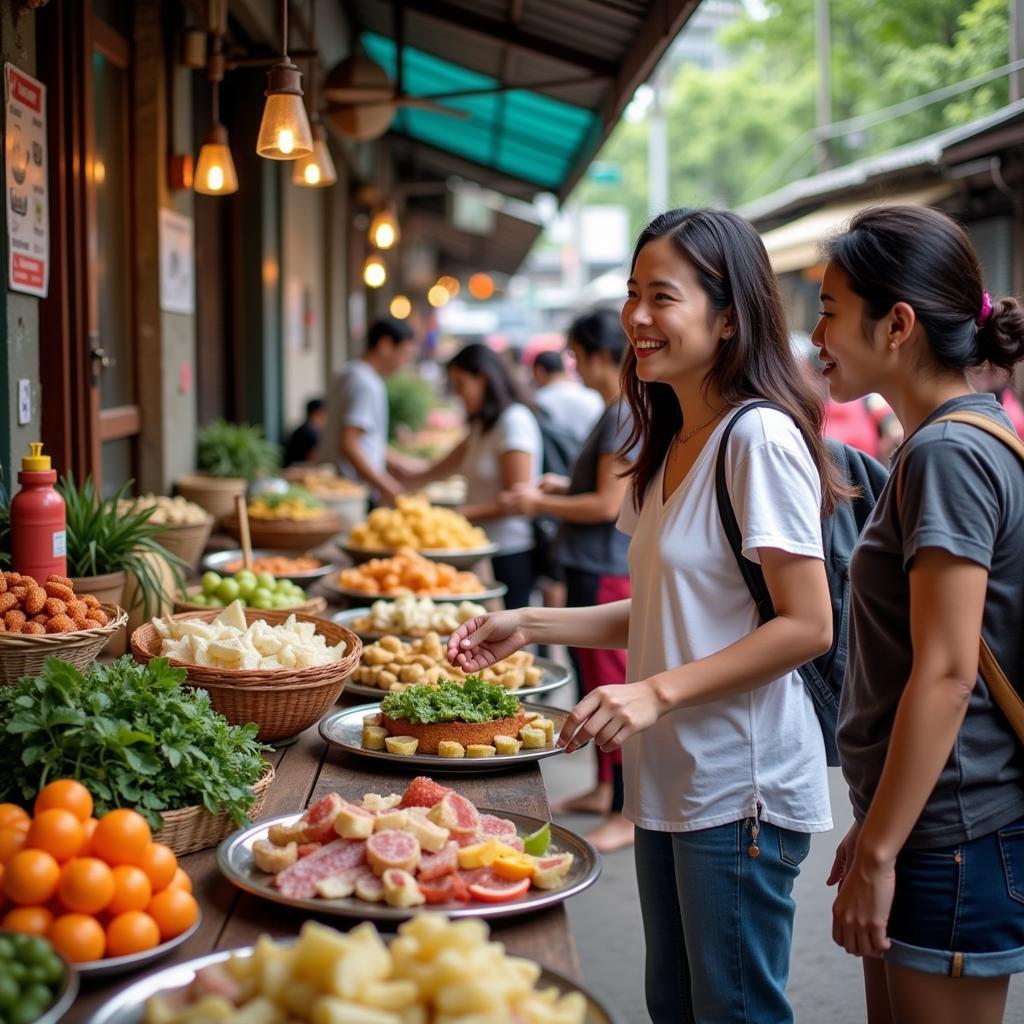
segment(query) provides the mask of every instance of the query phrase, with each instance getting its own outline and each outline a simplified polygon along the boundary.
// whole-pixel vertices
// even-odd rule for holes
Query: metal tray
[[[202,920],[201,911],[194,924],[184,933],[152,949],[120,957],[77,964],[76,968],[80,976],[89,978],[110,976],[130,972],[146,966],[162,958],[187,941],[197,930]]]
[[[141,979],[112,997],[89,1018],[88,1024],[143,1024],[145,1003],[150,997],[163,991],[185,987],[192,982],[197,972],[205,967],[223,962],[233,955],[252,956],[252,946],[231,950],[223,950],[167,967]],[[581,992],[586,1000],[586,1014],[583,1024],[619,1024],[620,1019],[614,1016],[583,988],[557,972],[543,968],[537,987],[555,987],[562,993]]]
[[[331,616],[331,621],[350,629],[362,640],[371,643],[375,642],[386,635],[394,635],[407,642],[424,638],[427,631],[420,631],[416,633],[390,633],[377,631],[356,629],[354,623],[360,619],[368,617],[372,614],[372,609],[368,607],[357,607],[343,610]],[[436,602],[458,604],[458,601]],[[447,634],[440,633],[441,638],[446,638]]]
[[[512,766],[539,761],[544,758],[563,753],[557,742],[558,731],[568,714],[567,710],[523,701],[521,706],[527,711],[537,712],[551,719],[556,726],[555,741],[547,747],[522,750],[516,755],[496,755],[484,758],[449,758],[428,754],[398,755],[385,751],[364,749],[362,745],[363,716],[380,711],[380,702],[340,709],[325,716],[319,723],[320,734],[327,743],[348,753],[401,765],[416,771],[425,771],[431,774],[454,773],[486,773],[502,771]]]
[[[314,583],[322,579],[335,570],[335,564],[329,560],[317,559],[323,564],[317,569],[285,574],[272,574],[277,579],[288,579],[300,585]],[[201,567],[203,571],[212,571],[223,575],[228,571],[223,567],[236,559],[241,560],[243,556],[241,549],[233,549],[210,554],[204,557]],[[301,557],[301,553],[293,551],[262,549],[252,551],[253,558],[270,557],[286,557],[290,558]],[[316,559],[316,555],[309,555]]]
[[[395,601],[400,595],[368,594],[364,591],[338,585],[329,578],[325,578],[321,585],[329,598],[339,600],[364,602],[368,600],[375,600]],[[495,583],[483,591],[475,593],[459,594],[418,594],[412,596],[421,597],[429,597],[433,600],[458,602],[463,601],[481,602],[503,597],[508,590],[504,583]]]
[[[445,549],[417,549],[417,553],[432,561],[443,562],[461,570],[468,569],[481,560],[492,556],[498,552],[498,545],[494,542],[475,548]],[[396,552],[395,548],[370,549],[352,545],[345,541],[340,541],[337,546],[357,565],[375,558],[386,558],[394,556]]]
[[[284,896],[270,884],[271,877],[254,868],[251,851],[253,841],[265,837],[271,825],[292,823],[302,816],[300,812],[264,820],[225,839],[217,849],[218,866],[225,877],[242,890],[276,903],[323,915],[368,919],[394,925],[422,911],[423,907],[399,908],[351,897],[329,900],[318,898],[291,898]],[[563,887],[556,890],[529,889],[525,896],[514,902],[493,904],[480,902],[435,904],[428,909],[454,917],[502,918],[520,915],[557,904],[589,887],[600,876],[601,862],[596,850],[585,839],[552,822],[550,826],[552,838],[550,850],[574,854],[574,861]],[[489,813],[511,820],[521,834],[530,834],[545,825],[541,819],[505,811],[479,808],[481,814]]]
[[[550,659],[535,657],[533,664],[544,671],[541,682],[533,686],[527,686],[511,691],[520,697],[532,696],[552,691],[568,683],[573,677],[572,670]],[[386,692],[377,687],[352,681],[350,676],[341,695],[364,697],[372,700],[381,699]]]

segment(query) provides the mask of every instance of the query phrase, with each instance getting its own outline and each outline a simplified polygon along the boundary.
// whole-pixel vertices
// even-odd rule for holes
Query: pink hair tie
[[[986,290],[983,294],[980,312],[976,322],[979,327],[983,326],[993,312],[993,305],[989,294]]]

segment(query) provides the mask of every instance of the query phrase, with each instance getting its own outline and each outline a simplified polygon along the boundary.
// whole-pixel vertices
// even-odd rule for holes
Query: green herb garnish
[[[416,684],[400,692],[388,693],[381,702],[381,711],[390,718],[407,720],[414,724],[428,724],[452,721],[481,723],[518,715],[521,701],[514,694],[501,686],[488,683],[474,675],[469,677],[461,684],[439,679],[436,685]]]
[[[143,667],[127,655],[108,665],[94,664],[84,675],[71,665],[50,656],[39,677],[24,677],[11,687],[0,687],[0,801],[29,802],[49,780],[74,777],[87,786],[95,800],[97,816],[117,807],[134,807],[158,830],[162,822],[159,812],[201,804],[212,813],[224,808],[239,825],[247,824],[246,813],[254,801],[252,786],[265,771],[264,746],[256,742],[257,725],[233,726],[212,708],[206,691],[181,687],[187,672],[171,667],[166,659],[154,659]]]

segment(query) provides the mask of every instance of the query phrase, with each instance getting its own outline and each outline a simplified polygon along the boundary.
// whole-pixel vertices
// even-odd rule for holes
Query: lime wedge
[[[524,852],[533,856],[541,856],[546,853],[550,844],[551,838],[550,822],[543,824],[538,830],[524,838]]]

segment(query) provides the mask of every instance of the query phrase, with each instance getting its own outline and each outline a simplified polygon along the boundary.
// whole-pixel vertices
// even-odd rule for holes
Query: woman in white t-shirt
[[[627,686],[602,686],[582,699],[564,724],[559,742],[569,753],[593,738],[602,750],[624,750],[625,816],[635,823],[637,872],[647,945],[647,1003],[655,1024],[698,1021],[776,1023],[793,1020],[785,994],[794,910],[792,887],[813,833],[831,829],[823,740],[812,704],[795,669],[830,648],[831,606],[823,563],[820,517],[844,494],[820,437],[821,411],[791,356],[778,286],[759,236],[747,222],[726,211],[676,210],[656,218],[641,236],[636,247],[621,321],[632,345],[623,368],[623,393],[630,403],[638,452],[619,525],[630,536],[631,599],[591,608],[514,610],[477,618],[451,635],[448,658],[468,670],[478,670],[530,642],[629,648]],[[762,625],[719,521],[713,473],[719,440],[734,408],[767,397],[790,412],[759,408],[739,419],[726,448],[727,486],[742,534],[744,555],[760,565],[778,615]]]
[[[461,349],[447,364],[450,385],[465,407],[470,429],[467,435],[448,455],[424,472],[404,476],[406,486],[416,486],[460,472],[467,479],[467,502],[458,511],[484,528],[490,540],[499,546],[492,562],[495,578],[507,586],[506,605],[513,608],[528,604],[534,581],[534,538],[532,520],[527,516],[507,513],[498,502],[500,493],[540,477],[542,457],[542,440],[539,426],[532,411],[521,401],[515,382],[499,356],[484,344],[470,344]]]

